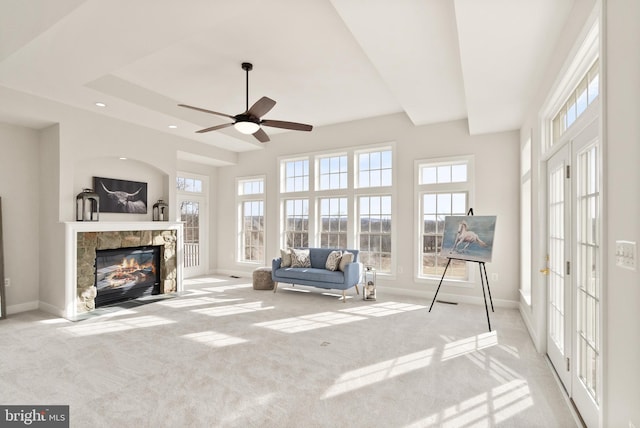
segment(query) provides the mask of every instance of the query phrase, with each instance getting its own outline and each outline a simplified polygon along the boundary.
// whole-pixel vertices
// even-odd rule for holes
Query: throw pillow
[[[281,267],[283,268],[287,267],[291,267],[292,262],[291,255],[291,249],[281,249],[280,252],[282,261],[281,262]]]
[[[311,267],[310,257],[308,248],[304,250],[298,249],[291,249],[291,267],[296,268],[307,268]]]
[[[344,272],[345,267],[348,263],[352,263],[354,259],[354,254],[350,252],[346,251],[343,251],[341,259],[339,265],[339,270]]]
[[[342,251],[338,250],[330,252],[329,254],[325,265],[326,270],[334,271],[338,269],[340,262],[342,254]]]

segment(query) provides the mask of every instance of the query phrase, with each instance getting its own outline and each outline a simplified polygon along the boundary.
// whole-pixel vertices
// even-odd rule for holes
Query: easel
[[[486,296],[485,289],[485,281],[487,289],[489,295],[492,312],[495,312],[493,304],[487,275],[486,270],[485,262],[477,261],[472,261],[466,260],[464,261],[478,263],[479,268],[483,294],[486,313],[489,331],[491,331],[491,327],[488,309]],[[444,271],[429,309],[430,313],[436,299],[446,273],[452,259],[453,258],[449,257]],[[467,215],[473,215],[473,208],[470,208]]]

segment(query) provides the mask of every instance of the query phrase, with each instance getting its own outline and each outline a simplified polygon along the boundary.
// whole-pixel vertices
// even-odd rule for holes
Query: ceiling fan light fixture
[[[257,123],[249,121],[236,121],[233,126],[239,132],[243,134],[247,134],[248,135],[253,134],[256,132],[260,129],[260,125]]]

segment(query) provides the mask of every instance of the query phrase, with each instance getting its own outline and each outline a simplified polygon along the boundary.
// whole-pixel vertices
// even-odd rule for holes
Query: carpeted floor
[[[315,288],[279,286],[278,292],[252,290],[250,278],[210,277],[187,281],[187,291],[178,297],[71,322],[37,311],[13,315],[0,323],[0,405],[70,405],[71,427],[520,427],[575,427],[575,422],[544,357],[537,354],[517,310],[497,308],[491,319],[494,332],[488,333],[483,306],[436,304],[429,314],[429,301],[390,295],[378,289],[378,301],[364,301],[353,293],[346,303]]]

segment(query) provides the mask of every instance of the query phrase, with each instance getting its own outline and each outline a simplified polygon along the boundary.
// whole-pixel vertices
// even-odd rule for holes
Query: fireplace
[[[159,288],[150,293],[166,294],[182,290],[182,261],[181,257],[182,239],[182,223],[160,222],[68,222],[67,227],[67,262],[75,259],[75,263],[69,263],[66,294],[67,298],[65,317],[72,320],[77,319],[78,315],[92,311],[96,308],[97,287],[96,282],[97,269],[103,269],[97,263],[97,255],[104,250],[118,250],[125,251],[139,248],[158,247],[159,257],[155,271],[158,275],[153,284]],[[121,289],[114,294],[127,294],[124,298],[129,299],[127,292]]]
[[[160,246],[141,246],[136,247],[96,250],[95,269],[96,267],[95,284],[96,288],[95,307],[99,307],[141,297],[160,293]]]

